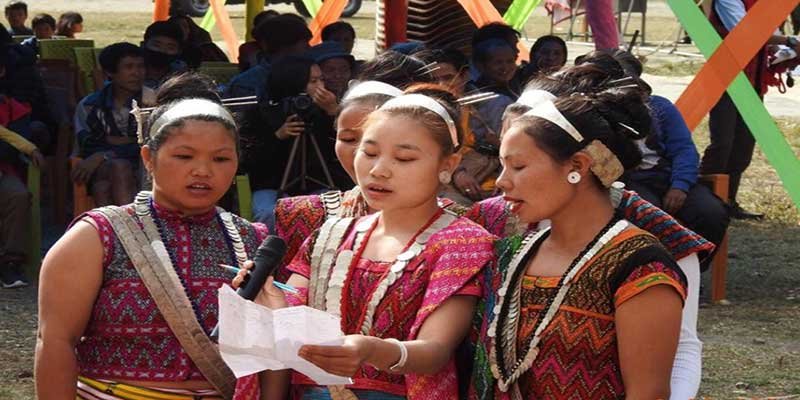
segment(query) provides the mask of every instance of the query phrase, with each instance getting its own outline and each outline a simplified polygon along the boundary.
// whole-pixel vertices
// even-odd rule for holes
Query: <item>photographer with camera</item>
[[[239,117],[243,160],[240,168],[248,174],[253,192],[253,218],[272,226],[274,222],[273,210],[278,197],[284,195],[300,195],[328,189],[326,185],[313,183],[303,188],[296,185],[281,189],[283,175],[288,172],[291,179],[303,174],[325,183],[325,170],[330,171],[335,186],[341,189],[350,189],[352,182],[336,160],[334,151],[335,133],[332,117],[324,100],[335,96],[325,89],[319,66],[310,58],[291,56],[274,63],[268,82],[269,92],[266,101],[241,113]],[[302,135],[312,135],[314,140],[309,140],[307,148],[297,148],[294,162],[290,164],[290,157],[296,141]],[[303,151],[307,154],[304,172],[295,166]],[[313,146],[315,141],[324,160],[320,161]]]

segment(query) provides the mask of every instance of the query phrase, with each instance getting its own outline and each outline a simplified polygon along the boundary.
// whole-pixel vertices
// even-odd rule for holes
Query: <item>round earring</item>
[[[576,184],[580,182],[582,178],[582,176],[576,171],[571,171],[567,176],[567,181],[571,184]]]
[[[438,177],[441,184],[446,185],[450,183],[451,182],[452,174],[448,171],[444,170],[439,173]]]

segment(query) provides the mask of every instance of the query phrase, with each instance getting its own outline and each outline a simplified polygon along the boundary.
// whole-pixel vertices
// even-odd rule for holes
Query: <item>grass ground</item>
[[[711,399],[784,397],[800,399],[800,249],[797,245],[800,238],[800,215],[783,189],[777,176],[758,149],[753,162],[743,182],[740,201],[746,208],[765,212],[769,217],[763,222],[734,222],[730,228],[731,248],[728,285],[729,306],[708,306],[701,309],[699,319],[699,334],[705,344],[703,357],[704,367],[700,396]],[[36,298],[35,287],[22,290],[0,290],[0,399],[33,399],[33,353],[36,325]],[[89,29],[85,36],[95,38],[99,47],[122,40],[138,43],[151,15],[147,13],[123,13],[110,11],[101,13],[83,13]],[[665,57],[654,54],[648,57],[647,72],[658,75],[686,75],[695,73],[701,65],[701,61],[679,57]],[[677,24],[672,16],[648,16],[648,42],[656,46],[662,41],[672,42],[677,34]],[[779,125],[797,153],[800,148],[800,113],[797,119],[780,120]],[[533,38],[549,32],[549,20],[542,16],[535,16],[525,27],[526,36]],[[374,20],[367,16],[351,19],[359,38],[371,38],[374,31]],[[707,145],[707,126],[704,122],[695,135],[700,150]],[[233,11],[232,16],[238,35],[243,36],[243,13]],[[639,26],[635,17],[630,26]],[[681,50],[692,50],[691,46],[682,46]],[[215,40],[220,40],[219,34],[214,32]],[[706,273],[706,288],[710,287]]]

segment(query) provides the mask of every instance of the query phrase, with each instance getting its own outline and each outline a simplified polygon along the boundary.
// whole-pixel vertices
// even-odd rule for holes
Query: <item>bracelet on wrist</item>
[[[383,339],[386,341],[397,345],[400,351],[400,357],[398,361],[393,365],[389,367],[389,371],[393,372],[397,372],[401,370],[405,365],[407,361],[408,357],[408,352],[407,348],[404,343],[398,340],[393,338]]]

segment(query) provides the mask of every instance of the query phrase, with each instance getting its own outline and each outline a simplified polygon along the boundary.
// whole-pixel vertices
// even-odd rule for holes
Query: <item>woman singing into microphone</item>
[[[39,325],[35,367],[37,394],[39,399],[185,399],[219,399],[232,397],[235,380],[206,336],[217,323],[217,288],[231,281],[231,275],[217,264],[243,265],[267,233],[263,225],[249,223],[215,206],[232,183],[238,165],[238,133],[231,114],[217,102],[206,99],[193,98],[173,101],[156,109],[150,116],[150,131],[141,150],[142,160],[152,180],[152,192],[140,192],[132,205],[96,209],[82,215],[48,253],[43,263],[39,295]],[[166,303],[178,304],[173,308],[166,307]]]

